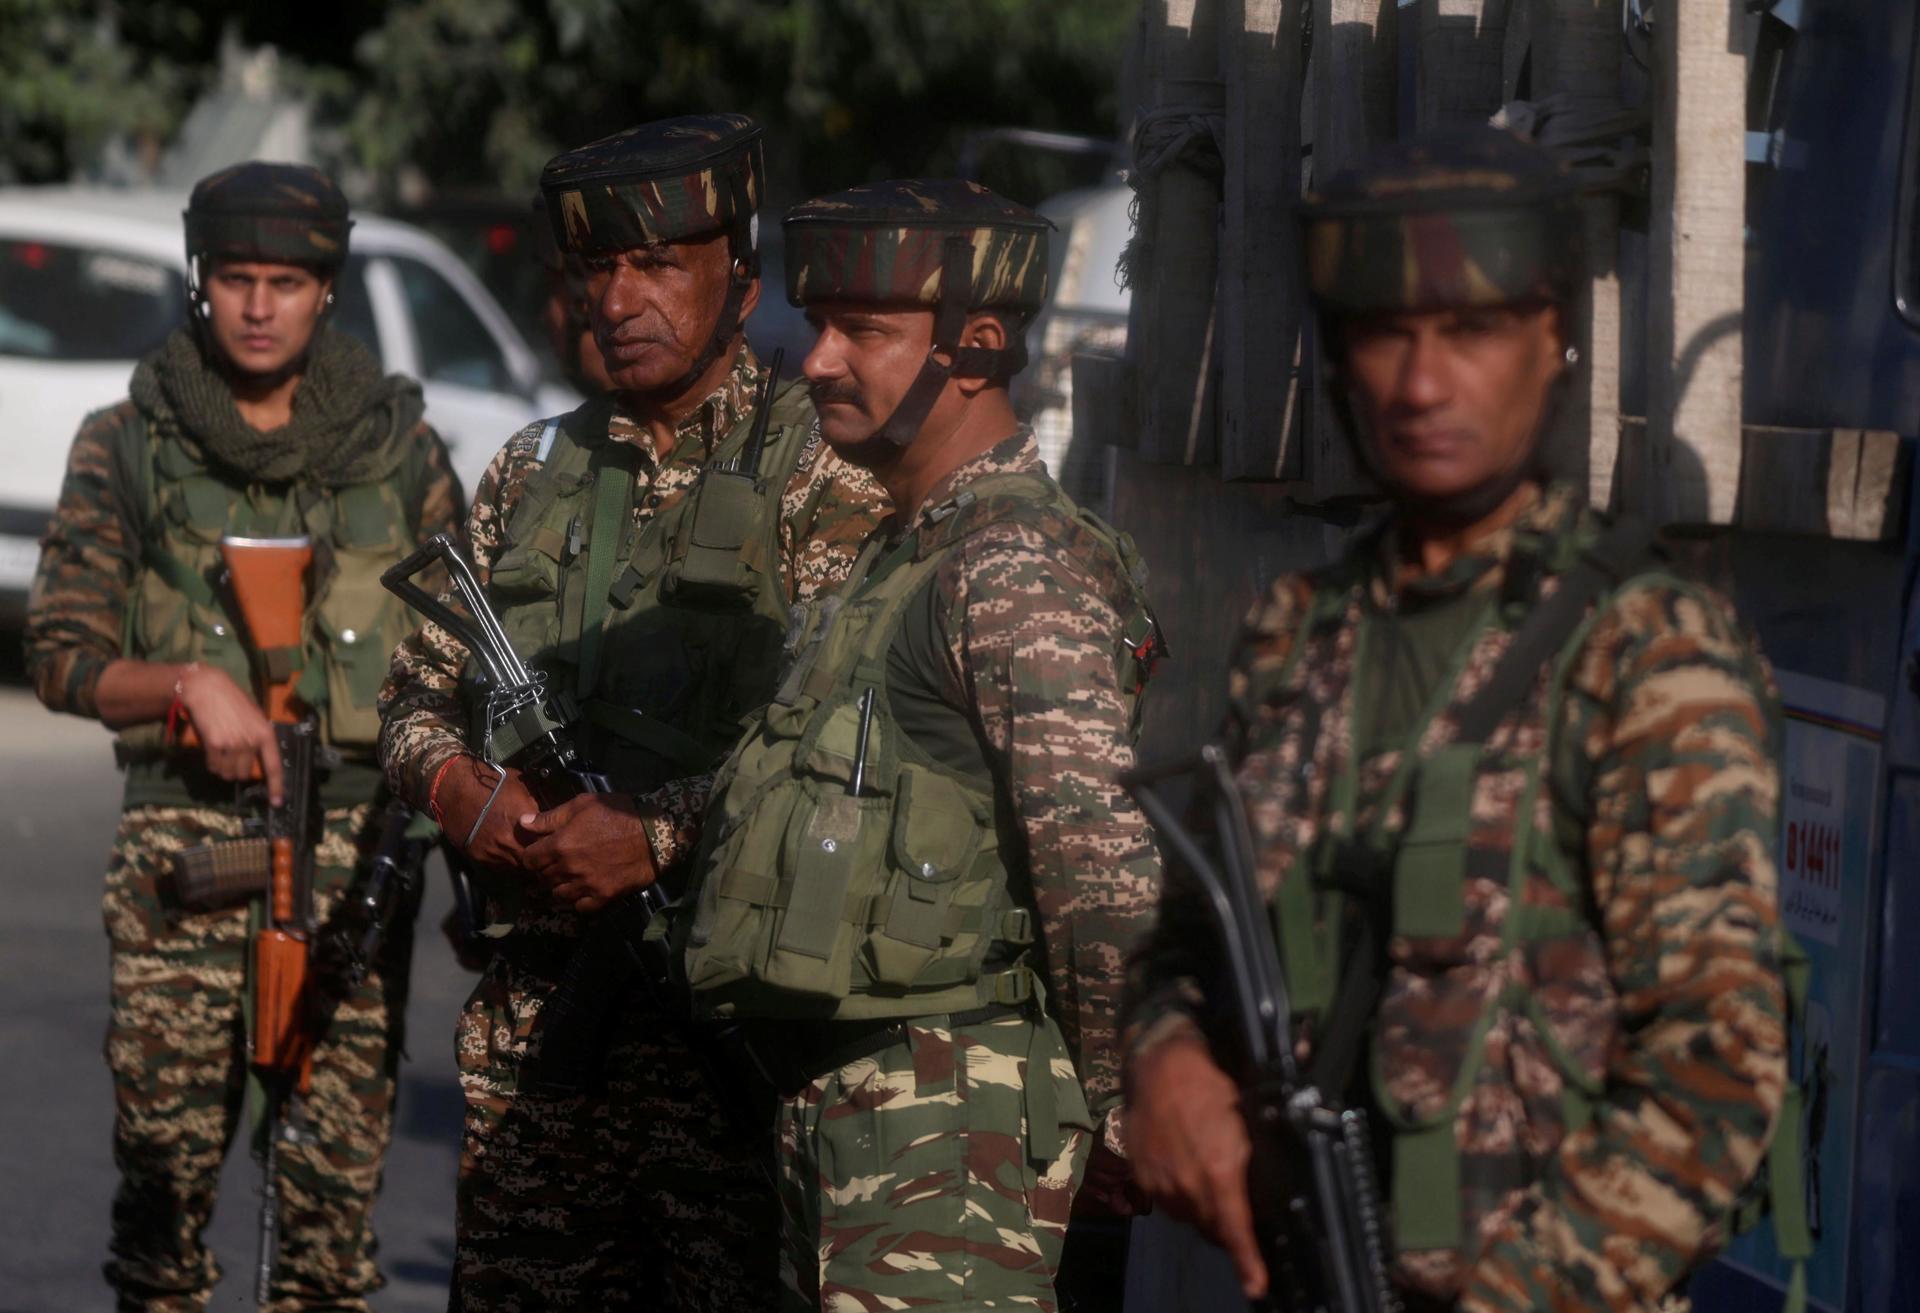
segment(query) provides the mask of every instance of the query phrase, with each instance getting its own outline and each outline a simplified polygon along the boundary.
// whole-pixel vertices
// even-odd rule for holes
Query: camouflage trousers
[[[1091,1122],[1073,1067],[1054,1022],[1009,1017],[947,1030],[937,1016],[907,1024],[907,1039],[819,1077],[782,1103],[778,1121],[786,1308],[842,1313],[927,1306],[960,1309],[1055,1308],[1053,1288],[1071,1208],[1089,1153]],[[1044,1070],[1029,1080],[1030,1064]]]
[[[103,912],[111,947],[111,1013],[105,1048],[115,1090],[114,1155],[120,1178],[112,1209],[111,1261],[104,1268],[121,1310],[175,1313],[205,1308],[221,1271],[201,1237],[214,1208],[222,1163],[243,1121],[247,1070],[243,1010],[248,944],[247,908],[188,912],[172,896],[171,857],[183,847],[238,834],[239,819],[206,809],[139,807],[123,813],[106,880]],[[369,1218],[390,1136],[410,948],[410,927],[402,925],[361,987],[345,993],[336,964],[323,953],[316,961],[331,1017],[314,1056],[311,1094],[303,1102],[310,1135],[280,1152],[281,1215],[272,1304],[274,1310],[366,1310],[368,1293],[382,1286]],[[316,859],[316,913],[325,928],[377,834],[371,805],[329,811]]]
[[[637,991],[618,1005],[604,1060],[604,1086],[590,1093],[556,1096],[536,1089],[542,1008],[553,990],[551,961],[534,968],[511,942],[489,965],[459,1020],[457,1046],[466,1113],[458,1187],[454,1289],[450,1307],[458,1313],[539,1313],[560,1309],[763,1313],[777,1302],[775,1203],[756,1160],[767,1148],[745,1145],[725,1124],[693,1055]]]

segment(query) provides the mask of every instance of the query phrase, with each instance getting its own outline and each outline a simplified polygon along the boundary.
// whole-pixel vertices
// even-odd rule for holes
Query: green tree
[[[438,185],[530,190],[543,161],[556,151],[653,116],[734,107],[766,122],[780,147],[770,162],[776,195],[812,192],[878,177],[951,169],[967,131],[1007,124],[1111,135],[1116,121],[1114,89],[1132,6],[1110,0],[965,0],[958,4],[889,0],[397,0],[358,44],[355,76],[338,83],[354,157],[390,186],[408,165]]]

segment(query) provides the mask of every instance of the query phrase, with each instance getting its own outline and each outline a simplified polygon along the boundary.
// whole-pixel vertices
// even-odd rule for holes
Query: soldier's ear
[[[1008,344],[1007,327],[997,315],[989,313],[979,313],[970,316],[962,332],[961,345],[988,350],[1001,350]]]

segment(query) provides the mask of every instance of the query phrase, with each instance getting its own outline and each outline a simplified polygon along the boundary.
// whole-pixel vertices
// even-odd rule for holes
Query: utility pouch
[[[851,896],[866,894],[872,879],[872,842],[867,837],[883,823],[884,799],[854,799],[830,784],[824,788],[807,785],[812,804],[796,807],[787,835],[783,885],[784,907],[778,916],[761,977],[765,984],[809,998],[844,999],[850,990],[855,928],[844,913]]]
[[[1464,887],[1476,765],[1482,748],[1479,743],[1451,743],[1420,764],[1412,813],[1394,859],[1392,905],[1393,933],[1412,939],[1443,940],[1461,937],[1465,927]]]
[[[887,851],[885,886],[866,940],[866,963],[873,985],[904,990],[920,982],[951,939],[949,916],[954,894],[982,844],[983,826],[960,788],[941,774],[910,767],[900,772]]]
[[[713,602],[727,598],[750,599],[757,581],[741,555],[762,520],[767,492],[752,473],[710,468],[703,472],[687,530],[676,542],[662,582],[663,594],[671,600]]]

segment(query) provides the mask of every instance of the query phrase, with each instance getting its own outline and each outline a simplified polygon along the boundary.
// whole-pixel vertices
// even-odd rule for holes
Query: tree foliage
[[[530,188],[542,163],[556,151],[660,114],[728,107],[751,113],[773,129],[775,190],[793,194],[884,176],[950,168],[968,129],[1011,124],[1111,135],[1116,121],[1113,91],[1131,6],[1111,0],[969,0],[955,5],[905,0],[407,0],[388,7],[384,21],[359,43],[350,123],[354,154],[384,178],[409,163],[440,184]]]
[[[326,6],[258,6],[242,0],[0,0],[0,31],[38,37],[0,42],[0,177],[34,180],[67,176],[115,133],[162,140],[217,75],[220,35],[231,30],[246,44],[274,43],[337,136],[345,165],[389,195],[406,184],[525,193],[550,154],[633,123],[671,113],[731,107],[754,115],[769,126],[774,193],[791,196],[877,177],[951,169],[969,130],[1006,125],[1112,135],[1117,122],[1113,93],[1132,7],[1123,0],[652,0],[353,0]]]

